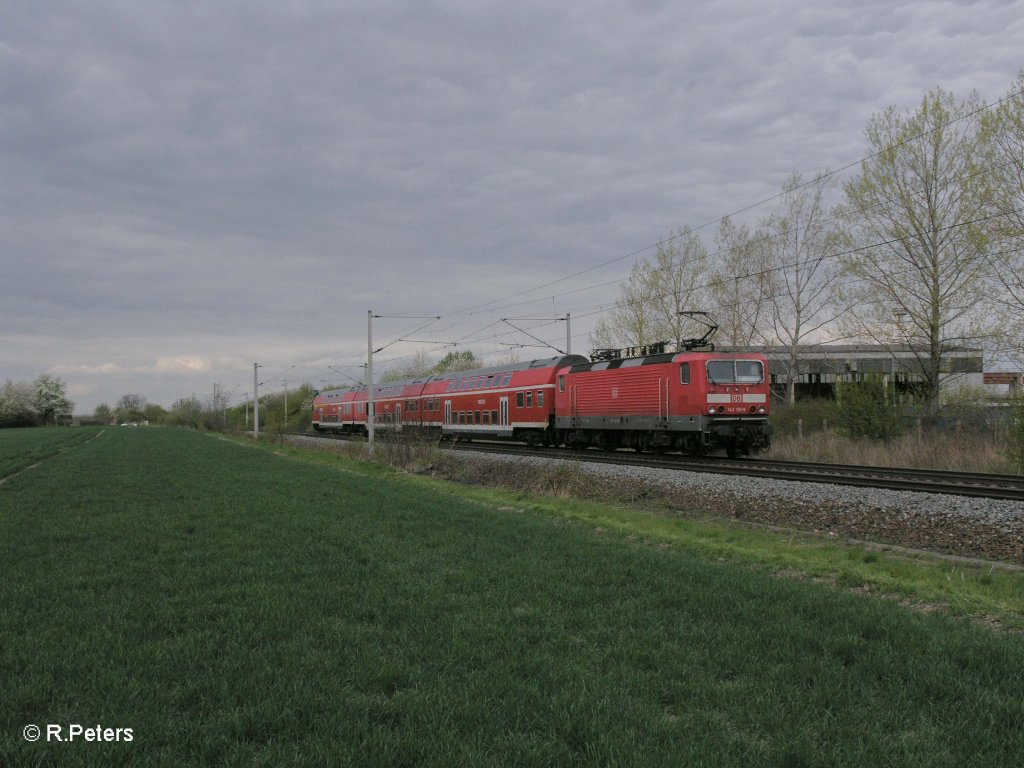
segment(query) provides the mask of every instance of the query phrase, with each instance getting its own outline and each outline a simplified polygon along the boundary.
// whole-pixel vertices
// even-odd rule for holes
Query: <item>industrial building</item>
[[[800,355],[795,370],[797,399],[834,397],[836,383],[841,382],[854,382],[879,376],[888,387],[892,387],[897,394],[911,394],[920,389],[924,381],[922,361],[927,359],[927,353],[920,348],[903,345],[892,346],[855,344],[851,345],[828,345],[824,344],[806,348]],[[985,383],[983,352],[976,348],[948,352],[944,358],[941,374],[941,388],[947,392],[963,388],[982,389]],[[789,350],[782,347],[750,347],[748,351],[757,351],[768,357],[772,388],[779,397],[784,396],[789,378]]]

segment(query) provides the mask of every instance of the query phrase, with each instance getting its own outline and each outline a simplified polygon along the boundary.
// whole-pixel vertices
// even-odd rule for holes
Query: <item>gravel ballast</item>
[[[570,463],[588,476],[618,485],[642,484],[674,499],[687,499],[694,510],[762,523],[799,528],[972,557],[984,557],[1018,563],[1024,562],[1024,503],[1006,500],[924,493],[692,472],[579,461]],[[491,454],[475,454],[482,459],[520,462],[537,466],[561,463],[554,460],[515,456],[497,457]]]
[[[499,486],[507,476],[518,481],[517,488],[542,492],[558,485],[560,492],[613,502],[645,503],[685,514],[706,514],[945,553],[1024,564],[1024,502],[715,474],[580,461],[461,451],[442,454],[443,458],[426,471],[464,481]],[[287,437],[288,442],[305,446],[337,443],[316,438]],[[522,478],[538,478],[529,488],[522,488]],[[496,471],[503,464],[512,464],[510,472]]]

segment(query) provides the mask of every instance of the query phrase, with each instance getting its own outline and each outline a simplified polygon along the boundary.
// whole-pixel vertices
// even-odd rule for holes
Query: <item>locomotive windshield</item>
[[[761,362],[756,360],[712,360],[707,362],[707,379],[710,384],[757,384],[763,382],[763,366]]]

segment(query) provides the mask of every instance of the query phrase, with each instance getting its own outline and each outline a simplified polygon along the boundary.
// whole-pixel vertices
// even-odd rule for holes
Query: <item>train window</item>
[[[732,360],[716,360],[707,362],[707,374],[708,382],[712,384],[725,384],[734,382],[734,366]]]
[[[544,391],[537,391],[537,408],[543,408],[544,404]]]
[[[735,365],[736,369],[736,381],[739,383],[760,383],[763,379],[763,367],[761,361],[745,360],[738,360]]]
[[[520,408],[524,407],[524,392],[516,392],[516,408]]]
[[[690,364],[687,362],[685,362],[680,364],[680,384],[690,384]]]
[[[492,412],[491,410],[491,420],[492,424],[498,424],[498,412],[497,410],[493,410]]]
[[[533,394],[532,390],[525,393],[525,407],[529,408],[533,407]]]
[[[490,424],[490,411],[482,411],[483,422],[482,422],[485,426]]]
[[[512,377],[512,373],[508,372],[503,375],[501,382],[502,387],[508,386],[510,382]]]
[[[474,423],[476,424],[480,424],[482,423],[481,416],[481,412],[479,411],[475,411],[474,414]]]
[[[559,392],[564,392],[565,390],[565,376],[560,374],[559,379]]]
[[[763,381],[763,366],[760,361],[752,360],[715,360],[707,362],[707,374],[708,382],[712,384],[750,383],[759,383]]]

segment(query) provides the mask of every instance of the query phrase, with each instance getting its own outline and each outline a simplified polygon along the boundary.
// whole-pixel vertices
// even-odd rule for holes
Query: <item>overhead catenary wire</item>
[[[820,174],[792,188],[744,207],[724,216],[688,230],[694,233],[728,217],[739,215],[798,190],[801,188],[842,172],[891,150],[905,145],[1008,100],[1020,96],[1024,91],[1018,91],[998,100],[981,106],[967,114],[956,117],[939,126],[933,127],[873,154],[824,174]],[[494,305],[533,293],[546,287],[557,285],[671,242],[678,236],[673,236],[590,267],[541,284],[529,289],[508,294],[500,298],[443,315],[430,318],[432,323],[439,318],[471,317],[481,313],[481,309],[488,307],[484,312],[494,312]],[[585,286],[547,296],[505,305],[503,309],[528,305],[576,294],[625,282],[629,276],[591,286]],[[723,281],[748,279],[774,271],[787,268],[787,264],[765,269],[719,278],[701,286],[706,288]],[[486,331],[494,328],[497,323],[493,321],[483,327],[445,343],[453,345],[476,343]],[[572,309],[577,317],[589,317],[607,310],[611,305],[604,303],[581,309]],[[879,247],[897,242],[906,238],[897,238],[862,247]],[[404,334],[385,345],[389,347],[406,340]],[[417,340],[417,343],[431,343],[445,346],[443,342]],[[394,316],[399,317],[427,319],[427,316]],[[499,336],[495,331],[492,343],[498,343]],[[784,237],[786,233],[774,233],[771,237]],[[719,255],[727,250],[718,250],[710,255]],[[802,262],[790,262],[789,267]],[[850,249],[847,254],[852,253],[859,249]],[[831,258],[846,254],[834,254]]]

